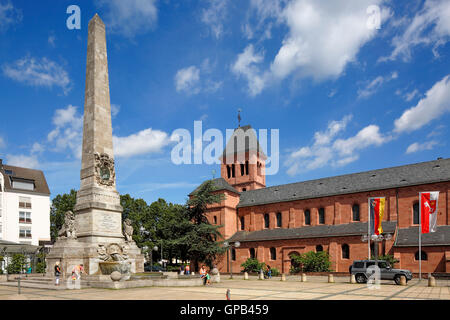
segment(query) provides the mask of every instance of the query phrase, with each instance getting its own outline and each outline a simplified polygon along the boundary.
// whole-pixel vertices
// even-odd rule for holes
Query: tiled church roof
[[[422,238],[421,241],[423,246],[450,245],[450,226],[446,225],[447,226],[437,226],[436,232],[432,233],[422,234]],[[407,228],[399,229],[394,246],[398,247],[413,246],[418,246],[418,241],[419,231],[417,226]]]
[[[245,152],[253,151],[258,153],[262,158],[266,158],[266,157],[257,137],[255,129],[252,128],[251,125],[247,125],[234,129],[233,135],[229,138],[228,142],[220,157],[221,158],[228,154],[237,154]],[[239,142],[235,143],[235,139],[240,133],[244,133],[247,136],[244,141],[244,145],[239,145]],[[252,145],[250,142],[251,139]],[[244,147],[244,149],[241,148]]]
[[[439,182],[450,181],[450,159],[440,159],[438,160],[382,169],[307,181],[264,188],[255,190],[251,190],[241,193],[240,201],[238,207],[243,207],[288,201],[314,198],[371,191]]]
[[[358,223],[353,223],[334,225],[329,225],[307,226],[296,228],[286,228],[266,229],[252,232],[240,231],[234,234],[228,241],[233,242],[237,241],[244,242],[256,241],[279,240],[293,239],[312,238],[343,236],[358,236],[367,234],[368,229],[367,222],[356,222]],[[384,233],[394,233],[396,226],[396,221],[384,221],[382,225]]]
[[[216,178],[218,179],[213,179],[212,181],[216,190],[217,191],[226,190],[239,194],[239,192],[229,184],[228,184],[224,178]],[[202,186],[207,182],[205,181],[202,184],[189,194],[189,196],[191,196],[195,194],[200,188]],[[212,180],[207,180],[207,181],[211,181]]]

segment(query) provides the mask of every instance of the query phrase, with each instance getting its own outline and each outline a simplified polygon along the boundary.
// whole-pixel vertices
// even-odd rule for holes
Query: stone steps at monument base
[[[61,290],[72,289],[67,286],[67,285],[62,283],[58,286],[57,287],[54,283],[50,283],[44,282],[45,283],[27,282],[29,281],[22,282],[21,280],[21,285],[20,283],[21,288],[46,289],[44,290]],[[17,281],[15,282],[4,282],[0,283],[0,286],[16,287],[17,289],[18,285]],[[81,289],[89,288],[89,286],[85,284],[81,284]]]

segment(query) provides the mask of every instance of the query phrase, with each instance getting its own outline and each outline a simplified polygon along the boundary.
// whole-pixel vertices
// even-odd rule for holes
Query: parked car
[[[145,265],[144,267],[144,271],[147,272],[161,272],[165,271],[163,267],[155,265],[154,264],[152,269],[151,265]]]
[[[378,266],[380,269],[380,280],[393,280],[399,285],[401,280],[401,276],[405,276],[407,282],[412,279],[412,274],[410,270],[402,269],[396,269],[392,268],[388,262],[383,260],[378,260]],[[350,273],[355,275],[356,281],[359,283],[366,283],[373,271],[367,270],[370,266],[374,266],[376,262],[375,260],[355,260],[349,269]]]

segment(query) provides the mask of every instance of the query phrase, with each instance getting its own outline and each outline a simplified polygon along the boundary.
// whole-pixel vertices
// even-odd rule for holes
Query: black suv
[[[411,271],[403,269],[394,269],[390,266],[388,262],[382,260],[378,260],[378,266],[380,269],[380,280],[394,280],[396,284],[400,285],[401,276],[405,276],[407,282],[412,279],[412,275]],[[350,274],[354,274],[357,282],[360,283],[366,283],[368,279],[373,272],[367,270],[370,266],[374,266],[376,262],[375,260],[355,260],[349,270]]]

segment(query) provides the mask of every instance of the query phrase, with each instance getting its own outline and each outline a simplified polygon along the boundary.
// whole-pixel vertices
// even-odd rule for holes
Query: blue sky
[[[86,64],[87,24],[97,11],[106,24],[111,102],[112,106],[118,192],[151,202],[161,197],[173,202],[184,203],[188,193],[204,180],[212,177],[212,169],[220,173],[219,165],[174,165],[170,157],[174,142],[169,139],[175,129],[186,128],[193,134],[194,121],[203,120],[203,129],[216,128],[223,131],[237,127],[237,110],[242,108],[242,124],[250,124],[257,129],[279,129],[280,165],[278,173],[267,177],[267,185],[274,185],[450,157],[448,144],[450,112],[450,2],[434,0],[400,2],[376,0],[319,1],[295,0],[257,0],[245,1],[217,0],[179,1],[162,0],[58,1],[0,0],[0,157],[8,164],[36,168],[44,170],[53,196],[79,188],[80,152]],[[77,4],[81,10],[81,29],[68,30],[66,8]]]

